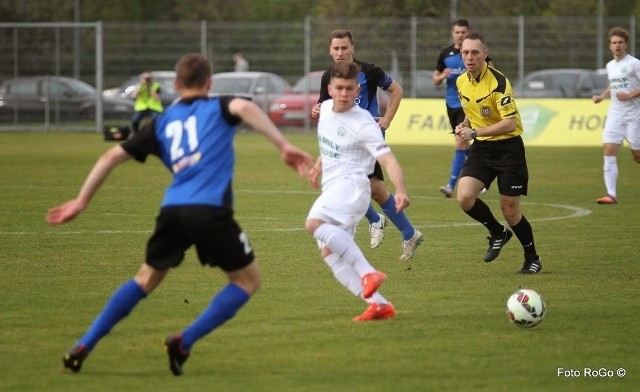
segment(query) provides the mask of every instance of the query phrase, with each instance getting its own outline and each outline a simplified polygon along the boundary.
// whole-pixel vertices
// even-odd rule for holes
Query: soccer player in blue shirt
[[[247,236],[233,218],[233,197],[232,186],[234,163],[233,140],[237,125],[242,121],[255,129],[276,146],[284,162],[305,177],[313,164],[313,158],[305,152],[291,145],[257,105],[245,99],[236,97],[207,98],[211,82],[211,64],[205,57],[198,54],[186,54],[176,64],[177,77],[175,84],[182,99],[144,127],[132,138],[110,149],[101,156],[89,174],[76,198],[49,210],[47,220],[52,225],[69,222],[87,208],[95,193],[114,167],[132,158],[143,163],[149,155],[157,155],[172,173],[173,181],[167,189],[156,223],[156,227],[147,245],[145,262],[133,279],[126,282],[116,290],[87,332],[63,358],[64,367],[79,372],[83,362],[99,341],[143,299],[161,283],[171,268],[177,267],[183,260],[185,251],[194,244],[201,264],[221,268],[228,276],[229,284],[217,293],[210,304],[192,324],[182,331],[165,339],[170,369],[175,376],[182,375],[183,366],[194,343],[234,316],[260,286],[261,280],[260,272]]]

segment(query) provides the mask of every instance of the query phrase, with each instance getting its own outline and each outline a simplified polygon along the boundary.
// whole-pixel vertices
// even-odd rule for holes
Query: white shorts
[[[340,227],[354,236],[357,225],[364,216],[370,203],[371,197],[371,190],[369,180],[363,181],[347,178],[335,182],[326,187],[315,201],[310,210],[307,219],[312,218],[319,219],[325,222],[333,224]]]
[[[608,116],[605,123],[602,138],[603,143],[622,145],[624,140],[628,142],[631,149],[636,150],[640,150],[640,119],[621,119],[616,116]]]

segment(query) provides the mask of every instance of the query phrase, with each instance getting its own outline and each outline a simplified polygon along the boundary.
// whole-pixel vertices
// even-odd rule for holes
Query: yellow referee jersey
[[[507,118],[517,118],[516,128],[510,133],[496,136],[478,136],[476,140],[486,140],[495,141],[515,137],[523,133],[521,118],[514,100],[511,84],[505,76],[494,68],[490,67],[485,64],[485,68],[477,79],[472,79],[471,74],[467,71],[457,78],[456,83],[460,99],[465,115],[469,119],[472,128],[481,128],[489,126]]]

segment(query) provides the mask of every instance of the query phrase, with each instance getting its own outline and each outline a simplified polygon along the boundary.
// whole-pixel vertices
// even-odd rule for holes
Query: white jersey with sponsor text
[[[368,186],[369,182],[368,175],[373,172],[376,158],[380,155],[390,151],[383,137],[379,126],[370,113],[356,105],[347,111],[338,113],[333,111],[333,99],[322,102],[318,126],[318,140],[322,164],[322,187],[324,188],[334,181],[344,178],[351,178],[362,180],[364,185]]]
[[[611,104],[609,110],[609,115],[617,117],[621,119],[629,119],[640,118],[640,98],[635,98],[625,101],[620,101],[616,95],[619,92],[628,92],[640,88],[640,60],[630,55],[626,55],[623,59],[619,60],[614,59],[608,62],[606,66],[609,81],[611,96]]]

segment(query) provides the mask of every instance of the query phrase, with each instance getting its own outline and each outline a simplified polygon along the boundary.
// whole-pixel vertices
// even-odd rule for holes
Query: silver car
[[[209,92],[209,96],[232,95],[241,96],[249,98],[255,102],[267,114],[271,103],[275,99],[291,91],[291,85],[283,78],[276,74],[265,72],[250,72],[225,72],[212,75],[212,86]]]
[[[608,85],[608,81],[606,73],[587,69],[565,68],[548,69],[531,72],[525,76],[522,82],[519,82],[514,85],[514,93],[517,98],[590,98],[595,94],[599,94],[603,92]]]
[[[74,120],[84,120],[95,119],[96,113],[96,102],[98,94],[96,89],[83,81],[67,77],[45,76],[35,76],[5,80],[0,86],[0,121],[5,122],[17,121],[21,122],[30,121],[50,121],[54,122]],[[103,115],[105,119],[129,119],[133,112],[133,101],[116,97],[102,97],[103,107]]]

